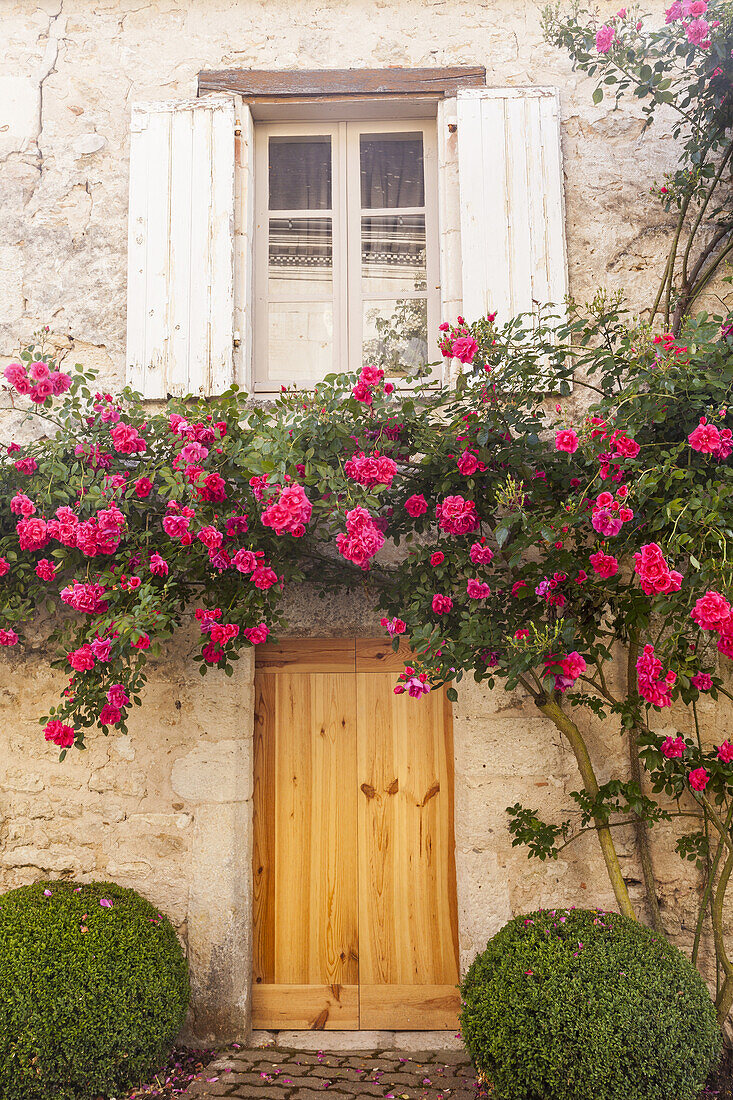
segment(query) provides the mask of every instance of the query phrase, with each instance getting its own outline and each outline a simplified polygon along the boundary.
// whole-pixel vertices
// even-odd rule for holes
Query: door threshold
[[[463,1040],[453,1029],[440,1031],[355,1031],[321,1030],[317,1031],[287,1030],[253,1030],[251,1036],[251,1045],[255,1047],[276,1046],[308,1051],[337,1052],[341,1051],[368,1052],[389,1050],[410,1052],[425,1051],[464,1051]]]

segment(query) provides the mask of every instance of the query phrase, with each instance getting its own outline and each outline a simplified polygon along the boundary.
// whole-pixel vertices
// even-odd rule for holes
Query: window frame
[[[424,213],[426,238],[426,286],[428,347],[440,321],[441,305],[441,246],[439,216],[438,144],[437,119],[433,114],[429,117],[369,118],[334,118],[324,111],[324,121],[254,122],[253,353],[251,387],[253,394],[264,395],[278,393],[282,385],[293,384],[294,379],[270,379],[268,375],[268,318],[269,218],[282,212],[269,210],[269,137],[274,136],[330,136],[332,152],[332,205],[329,211],[297,211],[297,217],[331,217],[332,233],[333,308],[333,347],[332,366],[326,373],[360,370],[362,349],[364,301],[361,266],[361,218],[375,215],[361,207],[360,160],[360,138],[362,134],[421,132],[423,145],[424,205],[420,210],[394,208],[394,212]],[[304,389],[313,388],[322,378],[297,379],[298,386]],[[396,378],[397,385],[410,385]]]

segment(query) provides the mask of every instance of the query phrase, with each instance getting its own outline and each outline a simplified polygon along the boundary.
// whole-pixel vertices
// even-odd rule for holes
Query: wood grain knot
[[[399,789],[399,781],[397,777],[392,782],[386,789],[386,794],[393,795],[397,793]]]
[[[370,799],[374,798],[376,795],[376,791],[374,787],[367,783],[363,783],[360,788],[367,798]]]
[[[436,780],[428,789],[422,801],[421,806],[425,806],[429,800],[436,796],[440,790],[440,783]]]

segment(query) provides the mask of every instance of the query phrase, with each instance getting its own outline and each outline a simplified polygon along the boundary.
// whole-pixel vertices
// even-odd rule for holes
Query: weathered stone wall
[[[0,360],[46,323],[56,337],[73,341],[73,358],[101,369],[103,386],[121,383],[124,361],[128,122],[132,101],[193,96],[199,69],[235,66],[261,68],[485,64],[489,84],[547,84],[561,87],[571,292],[582,301],[600,284],[625,289],[634,308],[644,306],[664,248],[664,223],[647,189],[671,165],[672,145],[662,126],[642,138],[639,114],[590,105],[591,84],[572,73],[568,60],[541,41],[538,7],[515,0],[318,0],[37,0],[0,0]],[[242,1033],[246,1026],[250,969],[250,909],[252,675],[244,659],[231,682],[213,674],[203,680],[186,658],[193,642],[184,636],[153,669],[142,712],[132,716],[130,736],[92,737],[86,754],[72,753],[62,766],[44,742],[35,718],[55,699],[61,681],[38,654],[4,657],[0,665],[0,890],[48,875],[110,878],[139,889],[171,914],[188,949],[194,971],[195,1032],[200,1036]],[[519,800],[558,815],[578,782],[574,760],[556,730],[518,695],[492,694],[465,682],[455,712],[457,868],[463,964],[512,913],[540,905],[613,903],[594,837],[584,837],[555,863],[533,864],[509,844],[504,807]],[[292,595],[290,614],[295,634],[370,634],[378,631],[370,607],[351,601],[315,602],[306,591]],[[666,916],[681,945],[689,942],[696,873],[658,842],[654,844]],[[583,716],[602,780],[616,774],[626,755],[618,733]],[[726,728],[730,715],[709,702],[702,706],[710,736]],[[625,874],[640,878],[629,836],[618,834]]]

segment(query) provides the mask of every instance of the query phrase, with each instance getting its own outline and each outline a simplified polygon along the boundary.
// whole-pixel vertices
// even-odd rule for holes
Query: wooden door
[[[403,669],[407,652],[396,656],[383,641],[336,639],[257,647],[254,783],[254,937],[253,1026],[257,1028],[433,1030],[456,1027],[459,1004],[453,816],[452,736],[450,706],[443,692],[432,692],[419,701],[393,694],[396,672]]]

